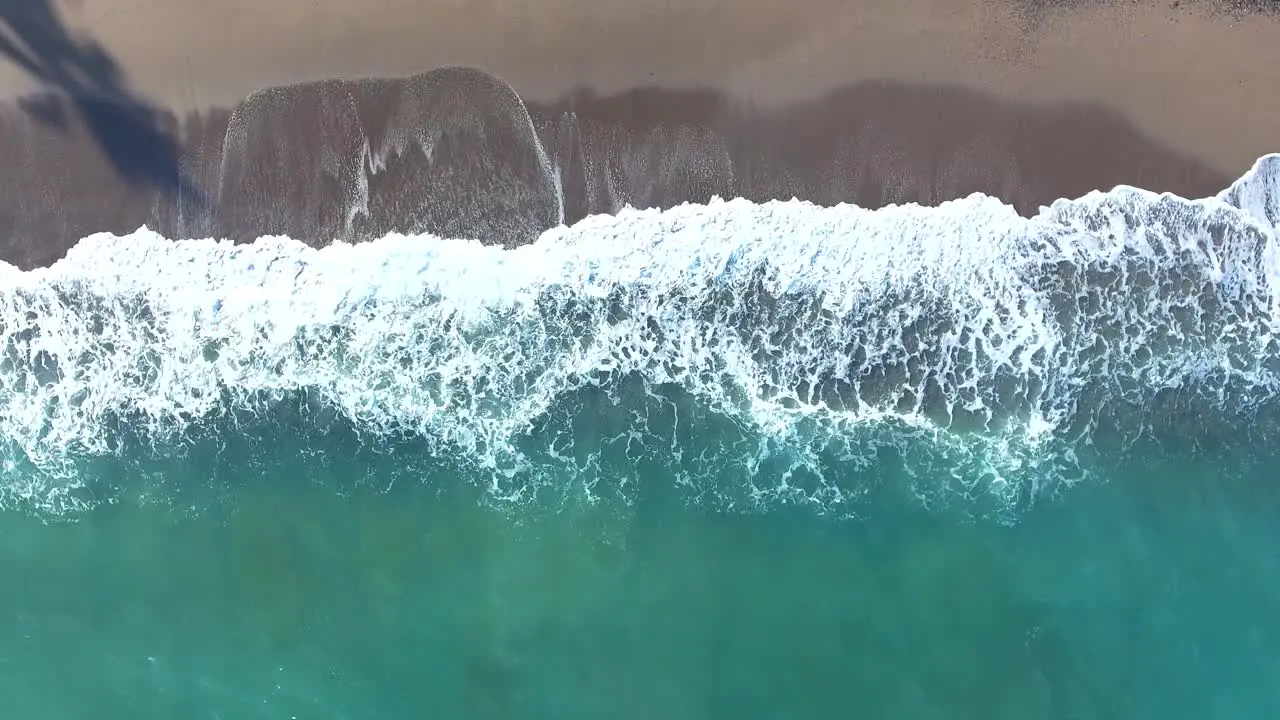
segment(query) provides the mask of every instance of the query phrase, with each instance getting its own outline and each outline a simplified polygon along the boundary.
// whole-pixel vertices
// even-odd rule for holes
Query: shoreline
[[[110,145],[137,139],[96,134],[82,123],[50,128],[14,106],[0,110],[0,256],[20,268],[49,264],[85,236],[102,230],[121,234],[145,225],[170,238],[224,237],[243,242],[268,234],[285,234],[313,245],[339,238],[358,242],[394,232],[466,237],[511,246],[528,242],[562,220],[568,225],[588,215],[613,213],[625,205],[662,208],[719,197],[761,201],[796,198],[827,206],[847,201],[868,208],[915,202],[930,206],[979,191],[1008,203],[1025,217],[1055,200],[1125,185],[1192,198],[1217,194],[1249,168],[1224,174],[1148,137],[1122,115],[1093,103],[1045,105],[1007,101],[962,87],[879,81],[855,83],[811,101],[767,108],[743,103],[722,92],[642,88],[611,95],[582,90],[555,103],[523,102],[515,90],[477,69],[445,68],[409,78],[309,83],[259,92],[233,109],[156,117],[156,133],[177,143],[171,166],[161,156],[140,182],[123,183]],[[47,98],[39,105],[74,120],[76,107],[67,99]]]
[[[1280,76],[1263,61],[1280,42],[1280,15],[1217,11],[1213,2],[1048,3],[1031,0],[909,0],[891,5],[865,0],[800,0],[784,9],[764,0],[744,0],[726,15],[727,0],[696,0],[676,8],[557,0],[534,7],[507,0],[476,4],[374,0],[362,7],[325,2],[322,11],[296,0],[231,13],[232,0],[186,6],[195,0],[32,0],[61,3],[47,21],[66,23],[53,40],[16,9],[0,14],[0,29],[26,30],[47,45],[35,66],[51,68],[61,93],[15,97],[14,50],[0,60],[0,144],[0,258],[22,267],[47,264],[93,231],[129,232],[144,224],[171,238],[287,234],[311,244],[419,232],[475,237],[506,245],[525,243],[553,224],[623,207],[664,207],[713,197],[851,202],[870,208],[910,201],[930,205],[977,191],[999,198],[1026,215],[1056,199],[1126,185],[1193,198],[1217,193],[1280,144],[1271,119],[1280,114]],[[61,67],[66,55],[100,77],[87,87]]]

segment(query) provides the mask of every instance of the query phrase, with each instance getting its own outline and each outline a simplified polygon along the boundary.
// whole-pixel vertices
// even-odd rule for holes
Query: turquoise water
[[[776,718],[780,717],[1015,718],[1268,718],[1280,709],[1280,513],[1272,471],[1224,480],[1220,463],[1154,462],[1033,508],[1014,526],[899,503],[891,490],[866,500],[863,519],[824,518],[803,510],[750,514],[703,511],[670,491],[670,478],[648,476],[634,503],[557,504],[553,511],[496,507],[447,478],[377,490],[365,482],[393,474],[402,457],[356,458],[339,450],[290,444],[237,464],[221,459],[222,489],[200,509],[131,498],[97,508],[72,523],[48,524],[11,511],[0,516],[0,693],[14,718],[539,718]]]
[[[14,718],[1048,718],[1280,718],[1280,495],[1275,490],[1280,401],[1280,156],[1269,156],[1219,197],[1193,201],[1126,188],[1059,203],[1028,220],[990,197],[882,210],[739,201],[591,218],[513,250],[423,236],[313,249],[289,240],[171,242],[148,232],[86,239],[55,267],[25,273],[0,265],[0,694]]]

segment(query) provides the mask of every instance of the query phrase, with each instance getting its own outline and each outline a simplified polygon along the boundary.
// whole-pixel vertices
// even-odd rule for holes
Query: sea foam
[[[466,466],[498,496],[514,496],[523,476],[550,463],[581,470],[601,448],[661,432],[646,425],[645,403],[690,404],[750,431],[734,443],[671,466],[681,483],[727,468],[750,478],[751,498],[790,497],[829,506],[859,492],[832,475],[870,461],[876,447],[927,441],[959,452],[950,478],[917,481],[1011,503],[1070,481],[1081,447],[1109,452],[1146,437],[1175,445],[1220,443],[1235,431],[1267,432],[1280,382],[1280,271],[1275,238],[1280,209],[1280,155],[1269,155],[1217,197],[1192,200],[1126,187],[1057,202],[1028,219],[991,197],[976,195],[937,206],[823,207],[797,201],[756,204],[740,199],[659,211],[630,209],[547,231],[533,244],[507,250],[471,240],[392,235],[365,244],[312,248],[282,236],[243,245],[217,240],[170,241],[150,231],[87,237],[53,266],[25,272],[0,264],[0,436],[6,469],[0,500],[38,503],[83,482],[77,462],[179,444],[193,428],[299,399],[329,421],[349,423],[369,439],[410,436]],[[576,433],[572,451],[556,440],[529,444],[569,402],[584,413],[583,393],[600,393],[623,417],[594,436]]]

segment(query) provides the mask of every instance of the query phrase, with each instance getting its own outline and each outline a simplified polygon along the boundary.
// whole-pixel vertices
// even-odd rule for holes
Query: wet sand
[[[668,206],[718,195],[860,203],[937,202],[977,191],[1000,197],[1027,214],[1054,199],[1125,183],[1193,197],[1214,193],[1280,142],[1271,120],[1280,109],[1280,83],[1273,77],[1280,22],[1265,14],[1223,12],[1203,3],[1067,3],[993,2],[799,0],[784,7],[761,0],[685,2],[676,9],[632,3],[409,3],[401,1],[240,3],[81,0],[58,10],[69,31],[97,39],[131,89],[123,102],[156,110],[119,143],[119,128],[77,103],[54,99],[61,125],[11,101],[32,91],[31,75],[0,61],[0,92],[12,98],[0,111],[0,258],[23,267],[49,264],[90,231],[128,232],[145,223],[173,237],[224,236],[246,241],[265,233],[286,233],[317,244],[336,238],[361,241],[391,230],[473,236],[508,245],[526,242],[551,225],[624,206]],[[145,144],[157,137],[173,138],[179,151],[171,164]],[[141,155],[160,166],[125,174],[121,161]],[[469,64],[490,73],[427,73],[432,67]]]

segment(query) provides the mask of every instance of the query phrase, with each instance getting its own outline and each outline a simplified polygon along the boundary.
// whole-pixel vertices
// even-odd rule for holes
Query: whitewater
[[[1280,155],[1268,155],[1217,197],[1190,200],[1125,186],[1055,203],[1027,219],[992,197],[976,195],[935,206],[823,207],[797,201],[756,204],[740,199],[597,216],[547,231],[533,244],[507,250],[470,239],[391,235],[372,242],[313,248],[281,236],[242,245],[223,240],[170,241],[150,231],[86,237],[55,265],[26,272],[0,264],[0,506],[71,517],[119,494],[98,478],[105,466],[119,482],[147,482],[200,447],[223,447],[229,434],[262,427],[303,438],[341,434],[360,447],[413,447],[402,480],[473,483],[494,503],[518,507],[536,497],[633,499],[638,478],[654,468],[697,501],[736,511],[799,505],[824,513],[853,514],[891,456],[910,495],[925,504],[958,502],[1004,516],[1091,477],[1091,463],[1122,457],[1137,446],[1165,453],[1211,453],[1251,446],[1280,428]]]

